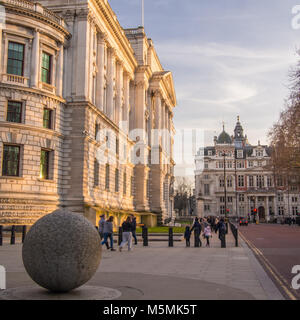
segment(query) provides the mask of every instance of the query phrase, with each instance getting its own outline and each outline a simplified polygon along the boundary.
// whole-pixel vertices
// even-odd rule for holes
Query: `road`
[[[239,227],[240,235],[251,248],[264,268],[274,281],[278,288],[287,299],[292,300],[300,300],[300,289],[295,291],[292,287],[292,280],[295,276],[292,272],[292,268],[296,265],[300,265],[300,227],[298,226],[263,224],[258,225],[250,224],[248,227],[244,226]]]

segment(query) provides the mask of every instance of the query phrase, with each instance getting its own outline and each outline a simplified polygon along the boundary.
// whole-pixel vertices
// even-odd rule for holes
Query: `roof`
[[[232,142],[230,135],[223,130],[221,134],[219,136],[217,140],[217,144],[231,144]]]

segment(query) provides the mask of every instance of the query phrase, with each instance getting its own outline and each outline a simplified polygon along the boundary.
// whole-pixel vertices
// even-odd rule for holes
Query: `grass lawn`
[[[151,227],[153,228],[148,228],[148,233],[169,233],[169,227]],[[173,227],[173,233],[184,233],[185,229],[185,227]],[[136,233],[142,233],[142,228],[137,228],[136,231]]]

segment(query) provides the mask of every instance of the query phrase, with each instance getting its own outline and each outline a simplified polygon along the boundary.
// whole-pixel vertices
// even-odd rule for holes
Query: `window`
[[[5,119],[9,122],[21,123],[22,121],[22,102],[8,101],[7,112],[7,119]]]
[[[119,169],[115,169],[115,192],[119,192]]]
[[[263,151],[261,150],[256,150],[256,156],[258,157],[262,157],[263,155]]]
[[[97,159],[95,159],[94,162],[94,187],[99,186],[99,163]]]
[[[244,162],[242,161],[238,161],[237,164],[237,168],[244,168]]]
[[[280,175],[277,179],[277,185],[278,187],[282,187],[283,185],[283,177],[281,176]]]
[[[209,179],[209,175],[204,175],[204,179],[208,180]]]
[[[278,206],[278,214],[280,215],[284,215],[284,207],[280,206],[279,208]]]
[[[41,77],[41,81],[48,84],[51,84],[51,68],[52,56],[44,52],[42,54],[42,62]]]
[[[127,193],[127,176],[126,172],[124,172],[123,177],[123,195],[126,195]]]
[[[204,195],[209,195],[210,193],[210,185],[208,184],[204,184]]]
[[[268,187],[272,187],[272,177],[268,176],[267,179],[267,185]]]
[[[24,70],[24,45],[22,44],[17,43],[13,42],[9,42],[8,47],[8,53],[7,70],[7,74],[11,74],[21,76],[23,76]]]
[[[40,178],[43,179],[49,179],[49,169],[50,155],[50,151],[42,149],[41,151],[40,166]]]
[[[205,204],[204,207],[204,211],[210,211],[210,205],[209,204]]]
[[[232,168],[232,162],[230,160],[227,164],[228,169],[229,168]]]
[[[5,176],[19,176],[20,158],[20,146],[8,145],[4,145],[3,156],[2,171],[2,175]]]
[[[239,202],[244,202],[245,200],[244,194],[239,194]]]
[[[231,177],[227,179],[227,187],[232,187],[232,178]]]
[[[233,201],[233,197],[231,196],[227,198],[228,202],[228,203],[232,203]]]
[[[283,194],[278,194],[278,202],[283,202],[283,198],[284,200]]]
[[[106,164],[105,180],[105,189],[108,190],[109,190],[110,184],[110,165],[108,164]]]
[[[251,167],[253,167],[253,161],[248,161],[248,165],[249,169]]]
[[[224,178],[220,178],[219,182],[219,186],[222,187],[224,187]]]
[[[120,139],[116,138],[116,155],[119,155],[119,140]]]
[[[208,169],[209,165],[208,166],[208,162],[205,162],[204,164],[204,168],[207,169]]]
[[[224,168],[224,163],[225,162],[221,161],[219,163],[219,168]]]
[[[225,197],[221,196],[223,197],[220,197],[220,203],[225,203]]]
[[[292,214],[294,215],[298,215],[298,207],[292,207]]]
[[[220,215],[224,215],[225,213],[225,207],[226,206],[222,205],[220,207]]]
[[[96,122],[95,125],[95,140],[100,141],[100,137],[97,137],[100,129],[100,124]]]
[[[239,175],[238,178],[238,186],[240,187],[244,187],[244,176],[243,175]]]
[[[263,188],[264,186],[264,176],[258,175],[260,176],[255,177],[257,178],[257,187],[259,188]]]
[[[243,158],[243,150],[237,150],[237,158]]]
[[[298,198],[296,197],[292,197],[292,202],[298,202]]]
[[[254,177],[253,176],[249,176],[249,185],[250,187],[254,187]]]
[[[50,109],[46,108],[44,108],[43,113],[43,127],[49,129],[53,128],[52,127],[52,112],[54,112]]]

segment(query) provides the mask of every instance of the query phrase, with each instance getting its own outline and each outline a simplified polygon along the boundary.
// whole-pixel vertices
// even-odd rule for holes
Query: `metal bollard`
[[[235,244],[237,248],[238,246],[238,230],[239,229],[235,228],[235,234],[236,232],[235,240]]]
[[[143,246],[148,246],[148,229],[145,225],[144,227],[143,225],[142,230]]]
[[[22,229],[22,243],[24,243],[26,235],[27,230],[27,226],[25,224]]]
[[[122,242],[122,227],[119,227],[118,236],[118,246],[119,244],[119,247]]]
[[[173,247],[173,228],[171,227],[169,227],[169,247]]]
[[[13,245],[15,244],[15,225],[13,225],[11,229],[11,239],[10,244]]]
[[[4,245],[3,244],[3,227],[4,226],[0,225],[0,246]]]

